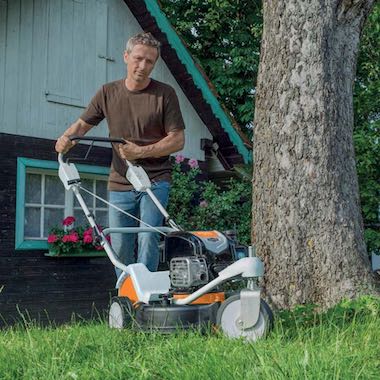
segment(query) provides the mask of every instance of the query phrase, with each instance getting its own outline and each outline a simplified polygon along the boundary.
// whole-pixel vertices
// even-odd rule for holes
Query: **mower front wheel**
[[[108,315],[109,327],[118,329],[122,329],[130,326],[134,315],[134,309],[132,303],[128,297],[112,297],[110,305]]]
[[[243,329],[240,315],[241,307],[240,293],[227,298],[221,305],[217,314],[217,323],[225,335],[231,338],[237,338],[242,337],[250,341],[255,341],[265,336],[271,328],[273,323],[273,315],[271,310],[267,303],[263,300],[261,300],[260,305],[259,317],[255,325],[247,329]]]

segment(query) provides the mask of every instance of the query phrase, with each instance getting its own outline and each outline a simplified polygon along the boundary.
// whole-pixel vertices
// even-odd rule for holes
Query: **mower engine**
[[[186,257],[180,257],[171,259],[170,264],[170,273],[171,283],[172,287],[177,288],[189,288],[202,285],[208,282],[209,278],[206,260],[204,258]]]
[[[206,284],[217,276],[219,272],[240,258],[248,256],[248,248],[237,244],[235,240],[228,237],[224,234],[217,231],[194,231],[192,232],[172,232],[165,237],[164,261],[169,265],[171,285],[177,291],[187,291],[190,289],[198,288]]]

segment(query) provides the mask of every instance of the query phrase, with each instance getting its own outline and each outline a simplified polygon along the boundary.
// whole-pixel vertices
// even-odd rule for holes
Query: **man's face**
[[[143,83],[148,80],[149,76],[153,69],[158,57],[158,52],[156,48],[150,46],[142,45],[135,45],[130,53],[124,52],[124,60],[128,67],[128,75],[127,73],[129,79],[138,83]]]

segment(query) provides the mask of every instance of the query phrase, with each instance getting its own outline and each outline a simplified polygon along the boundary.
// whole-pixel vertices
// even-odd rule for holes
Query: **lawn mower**
[[[94,237],[104,249],[114,266],[123,271],[115,283],[119,295],[111,299],[108,318],[110,328],[120,329],[131,326],[144,330],[153,330],[163,332],[173,332],[179,329],[201,329],[212,324],[230,338],[242,337],[252,342],[266,335],[270,328],[273,320],[271,309],[261,297],[257,280],[264,275],[264,267],[262,261],[253,255],[252,247],[240,245],[230,234],[217,231],[183,231],[168,214],[151,190],[151,183],[143,168],[126,161],[127,169],[126,177],[137,192],[146,191],[164,216],[167,226],[158,227],[145,224],[141,227],[108,228],[100,231],[80,192],[85,191],[131,217],[136,218],[82,187],[80,176],[75,165],[58,154],[59,176],[66,190],[73,191],[93,231]],[[164,246],[160,261],[166,265],[166,270],[150,272],[144,264],[140,263],[125,265],[119,261],[106,236],[112,233],[138,233],[141,232],[156,232],[164,236]],[[223,290],[222,284],[236,280],[246,280],[248,287],[232,294]],[[123,139],[113,138],[71,136],[71,140],[86,140],[126,144]]]

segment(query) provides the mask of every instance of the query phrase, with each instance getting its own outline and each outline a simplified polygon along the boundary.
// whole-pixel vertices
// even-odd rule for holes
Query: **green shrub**
[[[217,230],[222,232],[228,230],[236,230],[238,239],[241,243],[250,244],[251,218],[251,200],[252,186],[250,181],[244,180],[230,179],[223,190],[216,184],[210,181],[203,181],[198,179],[201,175],[201,170],[196,166],[187,170],[184,163],[175,163],[172,176],[172,187],[169,204],[169,213],[180,226],[186,230]]]

